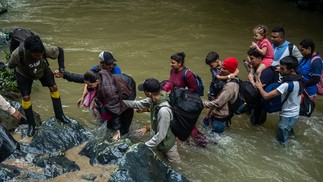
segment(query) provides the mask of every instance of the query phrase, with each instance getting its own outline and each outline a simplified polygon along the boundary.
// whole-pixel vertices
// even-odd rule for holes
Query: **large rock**
[[[0,162],[0,181],[9,181],[13,179],[15,177],[20,175],[21,168],[20,170],[18,167],[10,165],[5,164],[1,164]]]
[[[89,140],[92,135],[80,124],[76,121],[70,118],[69,118],[72,122],[68,124],[64,124],[58,121],[53,117],[52,117],[41,125],[40,128],[34,136],[31,142],[24,150],[25,153],[40,154],[47,154],[56,153],[70,149],[83,143],[84,142]]]
[[[156,181],[174,182],[189,181],[186,177],[179,173],[175,171],[169,166],[159,159],[154,152],[149,149],[146,145],[142,143],[138,143],[131,146],[122,159],[119,161],[115,170],[109,177],[109,182],[134,182],[141,181],[145,182]]]
[[[121,159],[128,149],[132,144],[130,140],[128,139],[121,139],[117,141],[113,142],[109,142],[104,136],[103,138],[91,140],[86,145],[78,154],[86,156],[90,158],[90,164],[93,165],[98,163],[103,165],[106,164],[115,164],[119,161],[121,160]]]
[[[39,158],[35,159],[35,165],[39,167],[44,168],[44,175],[46,178],[47,179],[53,178],[68,172],[78,171],[81,169],[80,168],[74,161],[70,161],[70,160],[63,156],[54,156],[56,157],[43,158]],[[29,175],[30,178],[33,175]]]

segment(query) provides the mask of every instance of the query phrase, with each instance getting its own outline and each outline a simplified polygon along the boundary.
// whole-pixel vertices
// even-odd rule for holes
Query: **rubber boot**
[[[34,116],[32,108],[32,107],[31,105],[28,109],[24,109],[25,115],[28,122],[28,125],[27,136],[32,137],[35,133],[35,128],[36,124],[35,123]]]
[[[61,103],[60,97],[56,98],[53,98],[52,96],[52,101],[55,114],[56,119],[61,122],[64,123],[71,123],[71,121],[64,115]]]

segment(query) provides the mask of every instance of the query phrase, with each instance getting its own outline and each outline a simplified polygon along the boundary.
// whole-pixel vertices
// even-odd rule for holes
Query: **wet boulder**
[[[186,177],[179,173],[175,171],[169,166],[167,165],[157,157],[158,156],[143,143],[138,143],[131,146],[122,159],[119,161],[115,170],[109,177],[109,182],[118,182],[122,181],[126,182],[147,181],[159,181],[176,182],[189,181]]]
[[[94,139],[88,142],[85,146],[78,154],[86,156],[90,158],[90,164],[93,165],[98,163],[103,165],[106,164],[115,164],[121,159],[128,149],[132,144],[130,140],[128,139],[121,139],[117,141],[114,142],[108,141],[107,137],[103,137],[99,139]]]
[[[15,177],[20,175],[20,171],[23,170],[15,166],[4,164],[0,163],[0,181],[9,181],[13,179]]]
[[[55,153],[68,150],[83,143],[84,142],[89,140],[92,135],[78,122],[70,118],[71,123],[65,124],[59,122],[53,117],[46,121],[40,127],[34,136],[31,142],[24,150],[25,153],[38,154],[48,154]]]
[[[74,161],[70,161],[70,160],[63,156],[54,156],[56,157],[42,158],[35,158],[34,163],[35,165],[44,169],[44,176],[48,179],[56,177],[65,173],[76,171],[78,171],[81,169],[80,168]],[[38,175],[33,174],[32,176],[30,173],[29,177],[37,176],[38,180],[39,178],[39,176],[42,177],[42,175],[36,176]]]

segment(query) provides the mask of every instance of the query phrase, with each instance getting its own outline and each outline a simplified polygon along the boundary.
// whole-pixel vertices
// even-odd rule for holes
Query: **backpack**
[[[319,95],[323,95],[323,70],[321,71],[320,80],[317,85],[318,89],[317,94]],[[311,60],[311,65],[312,63],[315,59],[321,59],[321,61],[323,61],[320,56],[314,56]]]
[[[239,115],[246,112],[247,111],[251,108],[255,108],[259,100],[260,96],[260,95],[256,88],[248,81],[243,81],[239,79],[233,79],[229,81],[232,82],[239,84],[239,91],[237,99],[232,103],[229,103],[229,108],[231,113],[232,112],[237,115]]]
[[[279,95],[270,99],[266,100],[262,98],[260,99],[260,103],[263,109],[267,111],[265,112],[271,113],[281,111],[283,105],[287,100],[290,94],[293,90],[294,86],[293,82],[288,82],[289,86],[288,87],[288,92],[282,102],[281,99],[281,95]],[[265,90],[267,93],[271,91],[276,89],[277,88],[281,85],[281,83],[275,82],[276,83],[269,84],[265,89]]]
[[[31,30],[24,28],[17,28],[15,29],[9,33],[10,41],[9,50],[10,48],[10,53],[11,53],[25,41],[26,39],[27,38],[32,35],[36,35]]]
[[[170,121],[170,126],[171,130],[176,137],[182,141],[186,141],[195,125],[199,117],[201,112],[204,108],[203,103],[199,95],[200,94],[190,92],[189,90],[183,88],[179,88],[170,93],[170,103],[171,107],[170,108],[173,112],[173,120]],[[155,109],[154,115],[156,115],[161,107],[169,107],[164,105],[165,106],[160,106]]]
[[[128,84],[119,76],[115,74],[113,74],[111,75],[115,78],[119,92],[119,93],[121,96],[121,97],[123,100],[128,98],[131,95],[132,91],[132,90]]]
[[[300,108],[300,114],[298,115],[310,117],[315,107],[315,102],[309,97],[308,93],[304,90],[301,97]]]
[[[200,96],[204,96],[204,88],[203,83],[201,79],[198,75],[193,72],[192,72],[196,81],[198,93]],[[184,68],[182,75],[182,79],[183,79],[186,85],[188,85],[186,78],[186,74],[189,69],[188,68]]]
[[[29,29],[25,28],[15,28],[14,30],[9,33],[10,40],[9,51],[10,49],[10,54],[17,48],[19,47],[19,55],[20,61],[22,64],[24,59],[23,50],[23,42],[29,37],[36,34]],[[43,55],[45,56],[43,56],[47,64],[48,66],[49,64],[49,63],[46,57],[46,54]]]

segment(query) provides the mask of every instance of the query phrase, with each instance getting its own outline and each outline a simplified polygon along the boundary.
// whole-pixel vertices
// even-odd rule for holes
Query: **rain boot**
[[[64,115],[61,103],[60,97],[56,98],[51,97],[52,99],[53,106],[55,114],[56,119],[61,122],[64,123],[71,123],[71,121]]]
[[[25,115],[28,122],[28,125],[27,136],[32,137],[35,133],[35,126],[36,126],[34,118],[33,109],[32,111],[32,106],[30,105],[31,106],[27,108],[29,109],[24,109]]]

